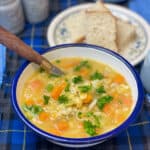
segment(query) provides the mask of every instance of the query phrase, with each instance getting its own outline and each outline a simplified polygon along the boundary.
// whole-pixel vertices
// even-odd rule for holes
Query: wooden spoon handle
[[[4,45],[9,48],[9,49],[14,51],[19,55],[28,60],[32,62],[34,62],[40,65],[41,65],[42,62],[44,58],[30,47],[19,39],[19,38],[6,30],[0,26],[0,43]]]

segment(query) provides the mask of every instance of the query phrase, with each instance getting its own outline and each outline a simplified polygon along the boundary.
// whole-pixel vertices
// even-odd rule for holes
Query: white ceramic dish
[[[122,131],[128,127],[129,125],[135,118],[139,112],[143,102],[143,96],[144,96],[142,84],[138,75],[132,66],[123,58],[119,55],[115,53],[104,48],[91,45],[83,44],[71,44],[67,45],[62,45],[54,47],[52,47],[42,52],[42,54],[50,60],[53,60],[58,59],[64,57],[82,57],[96,60],[111,66],[115,70],[123,75],[131,88],[133,99],[133,104],[132,111],[127,119],[120,125],[114,129],[110,131],[103,134],[92,137],[84,138],[68,138],[56,136],[44,131],[40,129],[34,125],[25,117],[20,108],[18,103],[18,99],[20,99],[20,96],[25,82],[37,68],[37,65],[27,62],[21,67],[20,68],[16,74],[12,85],[12,98],[11,96],[13,107],[14,105],[15,110],[24,123],[33,130],[40,135],[44,137],[48,140],[59,145],[65,146],[68,147],[87,147],[95,145],[101,143],[111,137],[114,136]],[[67,52],[70,51],[70,53]]]
[[[110,4],[106,4],[106,5],[112,12],[117,17],[129,22],[130,23],[135,25],[136,27],[137,38],[135,42],[131,44],[129,48],[123,53],[121,55],[128,60],[131,64],[135,66],[143,60],[147,53],[150,48],[150,29],[148,24],[142,17],[131,11],[126,8],[116,5]],[[61,13],[56,16],[53,20],[51,24],[49,25],[47,33],[47,39],[50,46],[54,46],[60,44],[69,43],[69,41],[71,38],[69,34],[69,30],[66,26],[65,23],[68,18],[71,17],[82,10],[86,9],[92,6],[94,4],[92,3],[88,4],[84,4],[75,6],[67,9]]]

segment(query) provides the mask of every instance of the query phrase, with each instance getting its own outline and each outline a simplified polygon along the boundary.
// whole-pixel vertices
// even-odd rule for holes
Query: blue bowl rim
[[[142,106],[144,98],[144,90],[139,76],[132,65],[124,58],[115,52],[108,49],[102,47],[89,44],[61,44],[63,45],[59,45],[48,48],[39,53],[42,54],[43,54],[47,52],[57,50],[62,48],[75,47],[87,47],[93,49],[102,51],[107,53],[118,59],[125,64],[128,69],[130,70],[134,77],[137,85],[138,91],[138,95],[137,102],[133,111],[130,115],[126,121],[125,121],[120,125],[116,128],[110,131],[103,134],[92,137],[84,138],[69,138],[57,136],[54,135],[44,131],[40,129],[34,125],[29,121],[26,118],[22,112],[17,102],[17,98],[16,93],[17,83],[21,74],[25,68],[29,65],[30,62],[29,61],[25,61],[25,62],[19,69],[16,73],[12,84],[11,95],[11,101],[14,108],[16,112],[24,123],[33,130],[37,133],[49,139],[49,140],[53,140],[58,142],[70,144],[83,144],[95,142],[99,141],[104,140],[118,134],[119,133],[124,129],[127,128],[130,123],[133,122],[140,110]]]

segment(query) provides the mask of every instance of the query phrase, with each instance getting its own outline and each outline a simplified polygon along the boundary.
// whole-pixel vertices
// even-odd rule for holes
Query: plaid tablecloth
[[[0,150],[10,150],[8,149],[15,150],[48,150],[46,149],[57,150],[66,149],[68,148],[61,147],[51,143],[42,138],[37,135],[27,127],[24,124],[18,117],[14,111],[12,107],[10,98],[11,92],[11,84],[15,73],[18,68],[23,62],[24,60],[19,57],[19,56],[12,52],[7,50],[7,56],[6,54],[7,59],[6,64],[7,67],[4,76],[4,80],[1,88],[0,89]],[[132,124],[123,132],[117,136],[99,145],[90,148],[86,148],[86,150],[117,150],[146,150],[150,149],[150,110],[148,105],[144,104],[140,114],[133,124]],[[43,23],[37,25],[33,25],[27,24],[23,33],[19,35],[23,41],[31,46],[38,51],[48,47],[46,39],[46,32],[47,26],[55,15],[62,10],[70,6],[70,5],[74,5],[80,3],[85,2],[84,0],[51,0],[51,11],[49,19]],[[144,16],[150,13],[144,13],[144,8],[140,9],[140,1],[148,4],[144,6],[150,7],[150,0],[131,0],[128,4],[124,4],[132,8],[139,13]],[[149,15],[145,18],[150,21]],[[138,70],[140,66],[137,66]],[[86,2],[91,2],[90,0]]]

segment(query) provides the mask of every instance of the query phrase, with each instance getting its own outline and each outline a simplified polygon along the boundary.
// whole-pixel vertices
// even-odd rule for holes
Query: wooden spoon
[[[26,44],[15,35],[11,33],[5,29],[0,26],[0,43],[4,45],[11,50],[15,51],[17,54],[26,59],[39,65],[47,71],[48,73],[58,75],[63,75],[64,73],[64,72],[60,70],[60,69],[55,66],[44,57],[35,51],[29,46]]]

